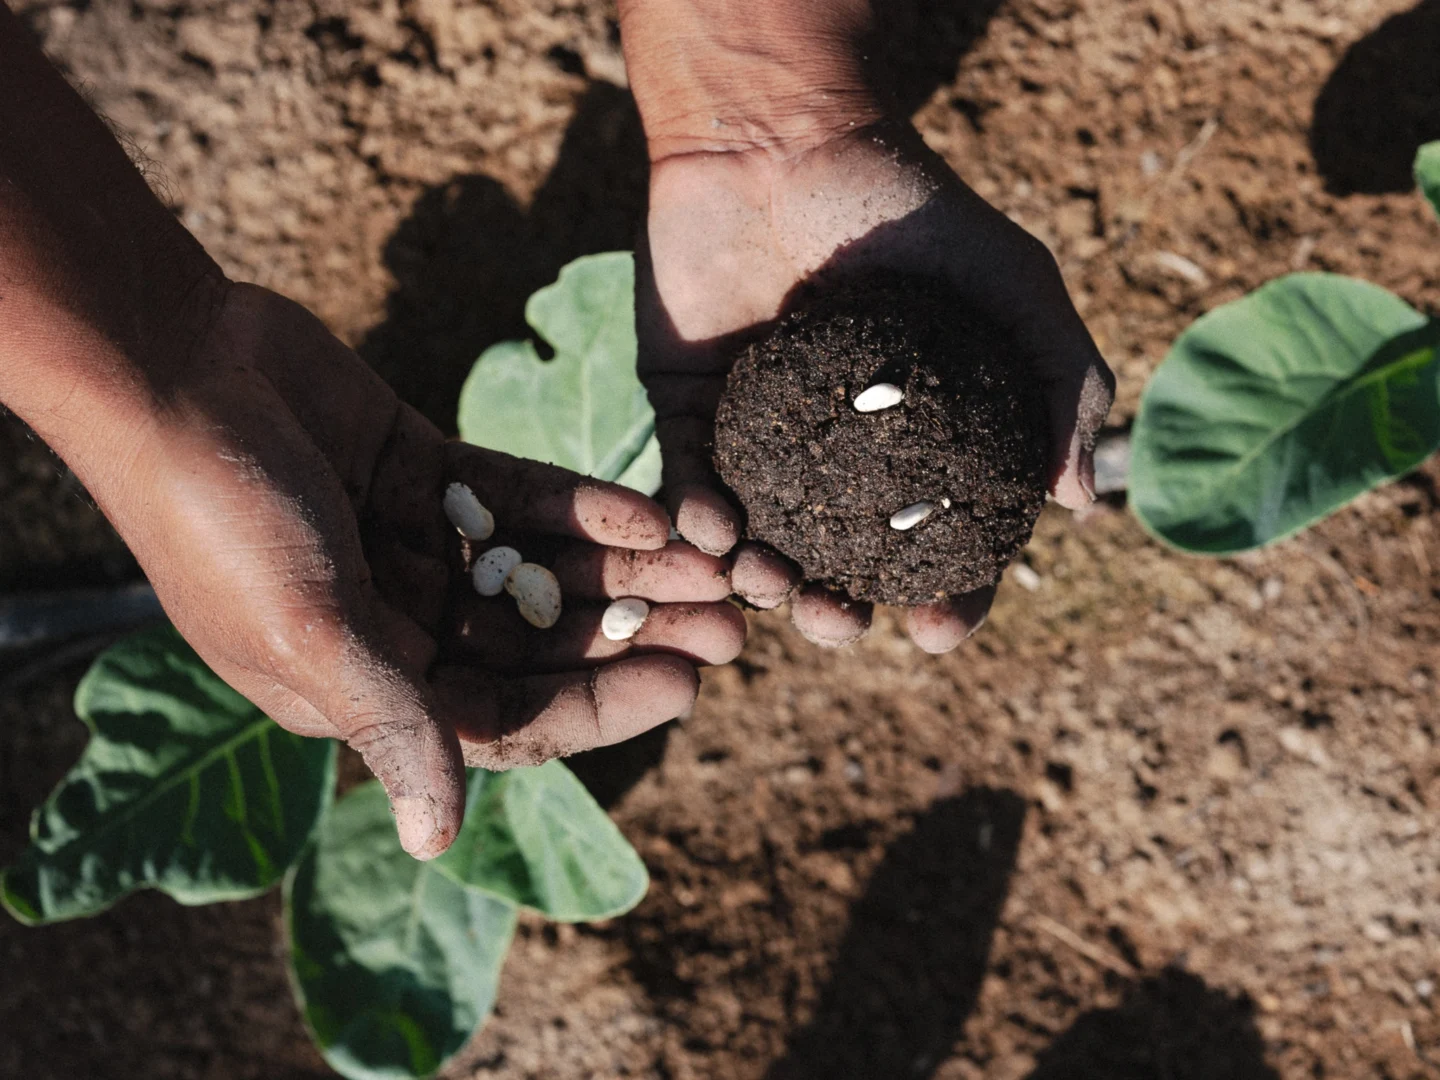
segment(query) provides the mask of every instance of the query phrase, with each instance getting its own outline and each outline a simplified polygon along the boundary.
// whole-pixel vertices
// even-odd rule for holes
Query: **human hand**
[[[858,73],[844,64],[845,40],[829,40],[837,62],[821,93],[792,85],[801,64],[778,65],[790,49],[782,24],[769,44],[777,68],[687,84],[688,72],[668,68],[670,52],[656,50],[641,21],[648,0],[632,0],[627,53],[652,152],[649,214],[638,258],[637,324],[640,337],[640,371],[656,408],[669,505],[679,533],[706,552],[727,553],[741,540],[742,517],[725,495],[711,464],[714,412],[736,352],[784,313],[801,288],[879,268],[928,275],[951,283],[958,294],[1011,332],[1017,351],[1012,362],[1025,365],[1045,389],[1051,428],[1050,492],[1060,504],[1075,509],[1093,500],[1093,444],[1113,397],[1114,381],[1068,297],[1054,260],[1043,244],[978,197],[932,152],[909,124],[886,119]],[[984,620],[994,587],[909,610],[906,628],[922,649],[940,653],[955,647]],[[804,636],[824,646],[855,641],[869,625],[870,607],[809,585],[793,600],[792,617]],[[798,571],[772,551],[747,542],[734,552],[735,592],[760,607],[777,607],[798,585]],[[801,36],[814,64],[825,62],[826,49]]]
[[[627,738],[687,711],[699,685],[694,664],[729,661],[744,642],[744,617],[729,604],[726,565],[682,543],[667,544],[669,521],[659,506],[633,491],[444,439],[303,308],[254,286],[225,285],[188,360],[169,380],[163,417],[146,428],[125,468],[94,484],[91,492],[131,546],[175,624],[216,672],[284,727],[303,735],[341,738],[358,750],[389,792],[404,848],[422,859],[442,853],[457,833],[464,807],[463,762],[495,769],[524,765]],[[496,541],[551,556],[567,602],[558,624],[541,633],[520,620],[510,596],[483,599],[471,589],[462,542],[443,514],[443,492],[453,480],[467,484],[496,517]],[[639,636],[627,642],[610,642],[598,631],[607,596],[638,596],[657,602]]]
[[[458,831],[464,806],[463,761],[494,768],[530,763],[629,737],[686,711],[697,692],[694,664],[732,659],[744,639],[744,617],[723,601],[730,590],[725,564],[684,544],[667,545],[669,521],[658,506],[634,492],[445,440],[304,309],[260,288],[232,284],[154,195],[111,135],[40,53],[19,21],[0,3],[0,282],[0,401],[20,415],[73,469],[130,545],[176,625],[220,676],[293,732],[342,738],[361,752],[390,795],[404,848],[422,858],[440,854]],[[443,493],[451,480],[467,483],[497,516],[498,536],[532,557],[552,557],[568,603],[558,624],[541,634],[519,620],[507,595],[485,602],[471,591],[463,547],[443,516]],[[604,599],[619,593],[659,602],[638,636],[616,644],[597,632]]]

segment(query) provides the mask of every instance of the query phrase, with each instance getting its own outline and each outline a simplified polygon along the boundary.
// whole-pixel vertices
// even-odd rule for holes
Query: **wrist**
[[[871,0],[624,0],[620,1],[622,40],[632,89],[643,120],[652,163],[686,154],[761,150],[782,155],[807,150],[877,121],[884,114],[867,78],[863,46],[871,21]]]
[[[0,311],[0,354],[7,358],[0,375],[0,399],[64,460],[93,494],[126,474],[140,447],[162,428],[193,370],[193,361],[231,285],[211,260],[198,258],[171,259],[163,270],[136,280],[113,279],[110,295],[97,305],[97,299],[45,288],[13,290]]]

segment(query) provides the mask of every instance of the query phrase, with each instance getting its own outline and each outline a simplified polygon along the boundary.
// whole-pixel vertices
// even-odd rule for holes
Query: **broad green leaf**
[[[1423,145],[1418,152],[1415,164],[1415,173],[1418,185],[1429,200],[1437,215],[1440,215],[1440,140]]]
[[[442,1066],[489,1014],[518,913],[514,905],[482,892],[464,888],[401,849],[384,790],[373,780],[358,786],[337,804],[323,822],[311,847],[284,884],[292,982],[307,1026],[330,1066],[352,1080],[427,1076]]]
[[[30,845],[0,881],[0,900],[23,923],[47,923],[96,914],[138,888],[157,888],[184,904],[200,904],[257,895],[277,883],[301,851],[332,796],[336,747],[328,740],[302,738],[281,729],[212,673],[173,628],[166,626],[131,636],[101,655],[78,686],[75,708],[93,734],[83,755],[32,818]]]
[[[471,770],[465,822],[453,846],[433,864],[454,880],[536,910],[557,921],[592,921],[625,913],[642,899],[648,887],[648,874],[640,858],[577,778],[558,760],[536,768],[521,768],[502,773]]]
[[[1361,493],[1410,470],[1440,445],[1440,384],[1437,380],[1437,326],[1396,297],[1371,283],[1325,274],[1298,274],[1282,278],[1199,319],[1182,334],[1146,388],[1133,432],[1129,501],[1142,523],[1162,540],[1189,551],[1220,555],[1249,549],[1289,536],[1337,509]]]
[[[640,453],[616,480],[616,482],[646,494],[652,495],[659,490],[662,480],[662,458],[658,439],[652,434],[645,444]]]
[[[636,373],[633,257],[625,251],[582,257],[563,268],[557,282],[532,294],[526,306],[526,320],[555,353],[553,360],[542,360],[531,341],[510,341],[493,346],[480,357],[462,389],[458,420],[460,435],[466,441],[522,457],[560,465],[578,473],[613,481],[621,479],[649,446],[654,433],[654,416]],[[628,478],[658,485],[657,469]]]

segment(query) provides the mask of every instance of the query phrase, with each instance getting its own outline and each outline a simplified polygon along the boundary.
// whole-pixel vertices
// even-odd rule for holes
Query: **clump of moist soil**
[[[800,565],[807,580],[821,582],[866,602],[915,605],[993,585],[1029,538],[1045,498],[1049,437],[1039,385],[1016,363],[1010,337],[992,321],[959,305],[953,292],[928,279],[886,273],[860,278],[810,299],[742,354],[731,372],[717,416],[714,459],[719,475],[737,496],[747,515],[747,536],[771,545]],[[853,405],[859,393],[884,382],[904,390],[899,405],[863,414]],[[923,501],[935,508],[921,523],[903,532],[889,524],[895,513]]]

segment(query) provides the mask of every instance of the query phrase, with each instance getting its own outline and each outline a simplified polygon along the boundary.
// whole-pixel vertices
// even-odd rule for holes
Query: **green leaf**
[[[648,874],[639,856],[577,778],[559,760],[534,768],[518,768],[501,774],[472,769],[467,800],[467,815],[454,845],[433,864],[455,881],[536,910],[557,921],[591,921],[620,915],[638,903],[648,888]]]
[[[525,309],[528,323],[555,351],[554,359],[543,361],[530,341],[503,342],[488,349],[479,359],[462,389],[458,419],[460,436],[469,442],[518,456],[560,465],[578,473],[612,481],[624,479],[658,486],[658,469],[627,476],[627,471],[644,452],[657,457],[658,446],[652,447],[655,418],[635,371],[637,348],[634,324],[634,263],[629,252],[614,252],[579,258],[562,269],[558,281],[532,294]]]
[[[1333,275],[1299,274],[1282,278],[1199,319],[1182,334],[1147,386],[1133,431],[1129,502],[1142,523],[1160,539],[1188,551],[1220,555],[1250,549],[1288,536],[1336,510],[1361,493],[1410,470],[1440,445],[1440,383],[1437,379],[1437,326],[1396,297],[1373,284]]]
[[[456,1052],[490,1012],[517,918],[515,906],[485,893],[463,888],[401,849],[384,790],[371,780],[357,787],[336,805],[320,827],[315,842],[284,884],[292,982],[307,1026],[329,1064],[343,1075],[358,1079],[429,1076]]]
[[[78,686],[75,708],[93,734],[83,755],[32,818],[30,845],[0,881],[0,900],[22,923],[47,923],[96,914],[138,888],[157,888],[184,904],[200,904],[257,895],[277,883],[299,854],[332,796],[336,747],[328,740],[301,738],[278,727],[210,671],[173,628],[167,626],[133,635],[101,655]]]
[[[1434,141],[1420,147],[1415,163],[1415,173],[1418,184],[1430,202],[1437,215],[1440,215],[1440,141]]]

